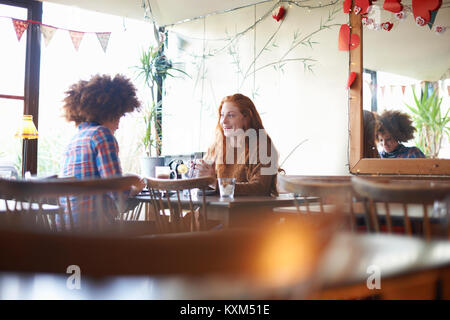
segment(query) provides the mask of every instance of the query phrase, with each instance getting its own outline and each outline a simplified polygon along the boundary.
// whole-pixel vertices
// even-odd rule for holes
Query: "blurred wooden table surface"
[[[144,275],[126,276],[108,276],[97,278],[81,275],[81,289],[70,289],[67,284],[72,273],[60,274],[9,272],[0,272],[0,299],[189,299],[268,299],[272,298],[291,299],[339,299],[358,298],[370,295],[378,295],[387,299],[433,299],[438,297],[450,299],[450,241],[425,241],[417,238],[380,234],[361,234],[341,233],[336,236],[325,253],[311,281],[307,283],[294,283],[278,288],[263,286],[246,279],[215,276],[148,276]],[[380,288],[369,289],[368,283],[377,284],[370,279],[378,274]],[[183,265],[185,261],[178,261],[179,265]]]

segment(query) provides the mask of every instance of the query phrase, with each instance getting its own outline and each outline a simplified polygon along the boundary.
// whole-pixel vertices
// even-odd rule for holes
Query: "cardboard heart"
[[[358,47],[360,43],[360,38],[358,35],[354,34],[353,33],[350,37],[350,29],[348,25],[346,24],[342,24],[339,32],[339,36],[338,47],[340,51],[348,51],[352,49],[354,49]]]
[[[426,0],[428,1],[420,0],[412,0],[412,7],[415,20],[419,25],[424,25],[427,24],[430,20],[432,11],[439,9],[442,3],[442,0]],[[423,20],[423,24],[422,24],[422,20]]]
[[[355,14],[360,14],[362,15],[368,13],[368,9],[371,4],[371,0],[355,0],[355,7],[354,5]]]
[[[397,13],[403,10],[403,5],[401,4],[401,0],[385,0],[383,7],[386,10],[395,13]]]
[[[351,6],[352,2],[352,0],[344,0],[343,5],[343,9],[344,13],[349,13],[350,11]]]
[[[349,89],[355,80],[356,78],[356,74],[355,72],[351,72],[348,78],[346,89]]]

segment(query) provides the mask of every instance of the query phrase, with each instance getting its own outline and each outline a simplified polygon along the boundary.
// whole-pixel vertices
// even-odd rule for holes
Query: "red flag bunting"
[[[404,85],[401,86],[402,93],[404,96],[405,92],[406,86]]]
[[[16,35],[19,42],[24,32],[27,28],[29,24],[28,22],[22,20],[12,19],[13,25],[15,29]]]
[[[79,46],[84,35],[84,32],[73,31],[69,31],[69,33],[73,43],[75,49],[78,51]]]

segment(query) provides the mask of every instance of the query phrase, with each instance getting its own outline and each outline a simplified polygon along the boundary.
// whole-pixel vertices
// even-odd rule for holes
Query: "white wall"
[[[257,72],[255,78],[249,76],[240,89],[238,85],[242,80],[231,55],[225,50],[205,60],[206,77],[202,79],[202,59],[197,57],[197,65],[187,62],[183,67],[193,79],[171,79],[167,80],[163,126],[165,131],[163,153],[168,154],[188,153],[194,151],[205,151],[212,139],[217,119],[217,109],[223,96],[240,92],[252,98],[262,118],[264,125],[279,151],[281,163],[297,144],[308,138],[289,158],[282,166],[288,174],[321,175],[348,175],[348,95],[345,89],[348,73],[348,52],[337,51],[339,25],[348,22],[348,16],[342,13],[342,4],[337,4],[338,12],[330,23],[334,26],[313,35],[311,41],[319,42],[311,48],[299,44],[286,58],[312,58],[316,60],[312,73],[304,70],[303,64],[297,61],[287,62],[282,71],[269,67]],[[202,56],[204,31],[206,39],[221,39],[243,31],[255,22],[255,6],[194,21],[171,28],[168,56],[174,61],[187,61],[190,53]],[[287,15],[279,31],[274,38],[277,46],[270,46],[270,51],[265,50],[257,60],[256,68],[278,60],[290,48],[295,32],[300,32],[302,37],[318,29],[321,20],[325,22],[333,7],[310,10],[293,6],[288,8]],[[240,60],[240,66],[245,73],[255,56],[261,49],[281,23],[274,20],[270,15],[256,25],[256,42],[254,30],[250,30],[237,40],[236,47]],[[227,45],[229,41],[206,41],[205,54]],[[268,12],[275,3],[267,3],[256,6],[256,19]],[[184,55],[176,50],[176,34],[184,36],[185,42]],[[257,87],[257,95],[253,97],[253,92]]]

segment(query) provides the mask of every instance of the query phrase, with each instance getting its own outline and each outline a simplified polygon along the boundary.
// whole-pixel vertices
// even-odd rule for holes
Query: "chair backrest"
[[[339,177],[335,179],[332,177],[293,177],[278,175],[278,182],[280,189],[286,192],[293,193],[296,205],[296,212],[299,214],[309,214],[317,216],[321,214],[328,215],[334,213],[339,214],[343,216],[347,216],[346,222],[351,230],[356,229],[356,221],[353,209],[353,196],[350,178]]]
[[[18,180],[0,179],[0,210],[2,217],[5,222],[2,226],[7,227],[31,228],[35,230],[58,231],[88,231],[94,229],[100,229],[107,224],[115,221],[116,217],[121,218],[118,213],[126,210],[126,199],[129,191],[133,185],[139,185],[140,177],[132,175],[100,179],[88,179],[82,180],[71,178],[36,180]]]
[[[176,180],[147,178],[147,184],[151,201],[150,207],[156,223],[157,228],[161,233],[172,232],[185,232],[205,230],[207,225],[207,214],[206,191],[210,185],[215,183],[215,177],[202,177],[200,178],[184,179]]]
[[[448,235],[448,227],[450,191],[450,183],[443,181],[400,180],[380,179],[370,179],[359,177],[352,177],[352,183],[355,194],[364,199],[366,212],[369,214],[370,226],[371,231],[381,232],[380,220],[385,224],[388,232],[393,232],[395,227],[396,222],[403,222],[402,230],[409,235],[416,233],[423,232],[425,239],[430,239],[437,232],[443,230]],[[437,216],[429,212],[433,205],[442,212],[436,212]]]

